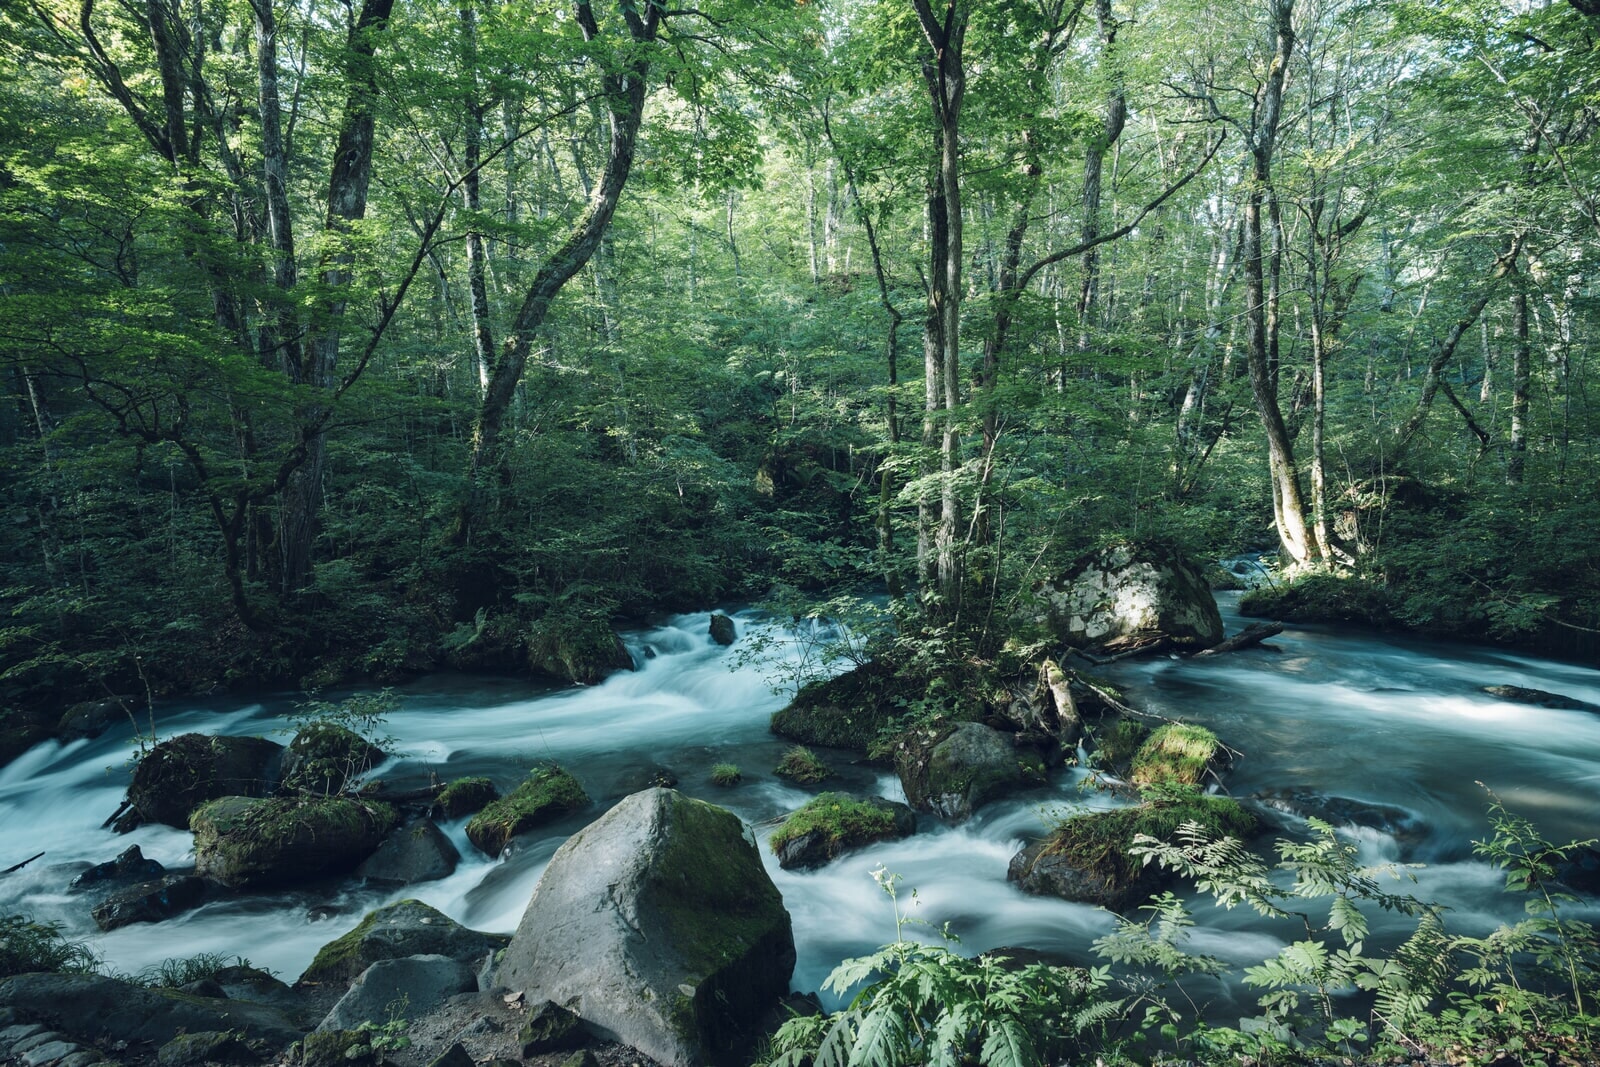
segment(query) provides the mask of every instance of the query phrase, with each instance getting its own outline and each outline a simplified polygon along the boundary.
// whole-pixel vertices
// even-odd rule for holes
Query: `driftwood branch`
[[[1252,624],[1233,636],[1210,648],[1197,653],[1195,658],[1204,657],[1237,651],[1257,645],[1265,640],[1282,632],[1285,625],[1281,622]]]

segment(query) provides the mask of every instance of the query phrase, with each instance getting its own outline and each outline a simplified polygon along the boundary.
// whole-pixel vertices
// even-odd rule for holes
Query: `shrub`
[[[14,914],[0,918],[0,977],[33,972],[90,973],[96,970],[99,961],[84,943],[70,940],[62,934],[59,924],[51,922],[36,922],[24,915]]]
[[[725,787],[734,785],[742,781],[742,773],[738,766],[730,763],[718,763],[712,767],[710,774],[711,780],[714,784]]]
[[[803,785],[815,784],[830,776],[831,771],[812,751],[804,746],[797,745],[789,748],[773,771],[777,775]]]

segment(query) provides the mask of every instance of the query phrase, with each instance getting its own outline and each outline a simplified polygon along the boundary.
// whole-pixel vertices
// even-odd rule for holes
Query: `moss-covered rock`
[[[285,885],[352,869],[373,852],[397,819],[394,809],[380,802],[338,797],[287,797],[269,798],[227,797],[205,803],[194,811],[190,827],[195,833],[196,872],[232,888]]]
[[[210,1063],[238,1065],[260,1063],[265,1057],[263,1051],[250,1045],[234,1031],[205,1031],[178,1035],[158,1050],[156,1060],[159,1067],[200,1067]]]
[[[500,795],[490,778],[485,777],[468,777],[452,781],[440,793],[434,802],[437,816],[449,819],[456,819],[480,811],[490,803],[499,799]]]
[[[776,776],[788,779],[802,785],[814,785],[828,778],[832,773],[825,763],[808,748],[800,745],[795,745],[786,750],[773,772]]]
[[[747,830],[731,812],[662,788],[631,795],[558,849],[536,889],[496,977],[499,985],[525,990],[528,1000],[572,1004],[586,1023],[668,1066],[729,1062],[732,1044],[750,1033],[765,1009],[787,990],[795,956],[790,919]]]
[[[604,619],[564,614],[553,614],[538,621],[529,630],[527,641],[528,663],[533,670],[577,684],[588,685],[596,684],[615,671],[633,669],[632,659],[620,638]]]
[[[537,769],[509,795],[487,805],[467,823],[466,833],[476,848],[492,857],[499,856],[511,838],[588,805],[591,801],[576,779],[562,768],[553,766]]]
[[[804,744],[867,751],[874,746],[881,734],[902,716],[904,708],[893,700],[896,695],[904,695],[897,685],[893,668],[885,662],[873,661],[831,678],[805,684],[786,707],[773,714],[769,729],[780,736]]]
[[[828,792],[819,795],[786,819],[770,838],[769,846],[784,869],[821,867],[846,851],[879,841],[899,839],[914,833],[916,828],[915,816],[908,806],[877,796],[859,797],[837,792]]]
[[[1008,867],[1008,878],[1027,892],[1095,904],[1117,911],[1135,906],[1160,889],[1171,877],[1171,873],[1128,853],[1139,834],[1169,841],[1183,823],[1198,823],[1208,834],[1246,839],[1257,834],[1260,825],[1254,816],[1230,798],[1180,790],[1163,790],[1161,797],[1134,807],[1081,814],[1067,820],[1051,834],[1014,855]]]
[[[202,803],[223,797],[265,797],[275,789],[284,746],[263,738],[210,736],[190,732],[159,743],[138,762],[126,798],[145,823],[160,823],[182,829],[189,829],[191,813]]]
[[[952,822],[964,821],[981,805],[999,796],[1044,781],[1045,769],[1037,751],[1017,749],[1010,735],[979,723],[964,722],[913,731],[903,738],[895,750],[895,765],[910,806],[917,810],[931,811]]]
[[[282,782],[285,788],[308,793],[330,795],[342,792],[348,782],[365,774],[386,758],[383,749],[351,730],[333,723],[313,723],[297,732],[283,755]]]
[[[299,984],[347,985],[374,962],[418,955],[443,955],[462,962],[475,964],[487,954],[505,946],[505,936],[483,933],[466,928],[425,903],[409,899],[369,912],[354,929],[322,947],[299,980]]]
[[[581,1046],[589,1035],[582,1029],[580,1017],[565,1008],[550,1001],[544,1001],[532,1010],[518,1033],[519,1048],[524,1059],[545,1053],[570,1050]]]
[[[1395,619],[1390,597],[1381,586],[1361,576],[1309,572],[1289,582],[1255,588],[1240,598],[1239,610],[1242,615],[1300,622],[1350,622],[1382,628],[1394,627]]]
[[[1214,733],[1204,727],[1183,723],[1169,723],[1157,729],[1142,743],[1132,759],[1129,776],[1132,781],[1139,784],[1169,783],[1183,785],[1197,785],[1225,759],[1226,753]]]

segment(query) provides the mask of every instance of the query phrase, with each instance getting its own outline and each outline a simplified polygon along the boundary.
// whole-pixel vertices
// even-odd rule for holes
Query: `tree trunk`
[[[1531,355],[1528,298],[1526,289],[1519,285],[1513,295],[1512,304],[1513,353],[1511,419],[1507,463],[1507,482],[1511,485],[1521,485],[1524,477],[1527,445],[1527,428],[1529,409],[1530,359]]]

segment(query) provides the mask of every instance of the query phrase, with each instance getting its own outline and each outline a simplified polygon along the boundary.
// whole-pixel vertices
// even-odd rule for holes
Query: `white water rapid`
[[[769,869],[796,921],[796,989],[815,990],[840,958],[865,952],[894,936],[893,914],[869,873],[880,865],[902,876],[902,902],[933,931],[948,923],[967,952],[1021,945],[1090,962],[1089,942],[1112,929],[1111,915],[1083,905],[1025,896],[1005,881],[1006,862],[1027,838],[1042,833],[1050,810],[1112,802],[1080,790],[1081,771],[1059,771],[1049,786],[988,806],[970,823],[951,829],[924,815],[917,836],[854,853],[817,872],[780,871],[764,844],[776,820],[810,795],[770,774],[787,744],[768,733],[768,719],[786,700],[767,687],[775,663],[738,665],[738,652],[712,644],[703,612],[625,636],[640,668],[589,688],[552,689],[521,681],[438,674],[401,688],[402,706],[386,723],[399,754],[378,773],[399,785],[485,773],[508,791],[538,762],[557,761],[571,770],[596,802],[592,808],[518,842],[508,857],[485,859],[466,841],[461,821],[444,825],[464,859],[450,878],[382,894],[349,884],[215,901],[177,919],[100,934],[67,883],[82,865],[110,859],[133,842],[170,868],[188,863],[191,835],[157,826],[119,837],[99,825],[118,806],[126,784],[133,726],[92,741],[40,745],[0,772],[0,868],[44,851],[44,858],[0,879],[0,911],[60,922],[118,971],[135,972],[167,958],[206,952],[242,955],[292,982],[321,945],[349,929],[371,908],[406,896],[420,898],[473,928],[510,933],[549,857],[566,836],[665,768],[687,793],[727,806],[756,828]],[[1433,644],[1318,627],[1292,626],[1272,642],[1282,651],[1258,649],[1205,660],[1117,664],[1115,678],[1136,706],[1207,725],[1242,754],[1227,784],[1239,798],[1266,791],[1319,794],[1389,811],[1388,823],[1347,828],[1367,857],[1427,863],[1408,890],[1451,905],[1450,928],[1472,933],[1519,914],[1519,903],[1496,893],[1504,878],[1471,853],[1471,840],[1487,832],[1482,782],[1556,841],[1600,832],[1600,714],[1513,705],[1480,692],[1483,685],[1506,684],[1549,690],[1600,706],[1600,671],[1461,645]],[[266,735],[283,742],[290,697],[248,703],[192,703],[162,711],[155,722],[161,738],[187,731]],[[1294,934],[1248,915],[1201,906],[1191,947],[1246,966],[1268,956]],[[902,796],[893,774],[822,752],[839,774],[827,787]],[[710,784],[710,768],[725,761],[743,768],[745,780],[729,789]],[[783,642],[770,655],[797,666],[806,645]],[[743,612],[736,617],[743,642],[757,617]]]

